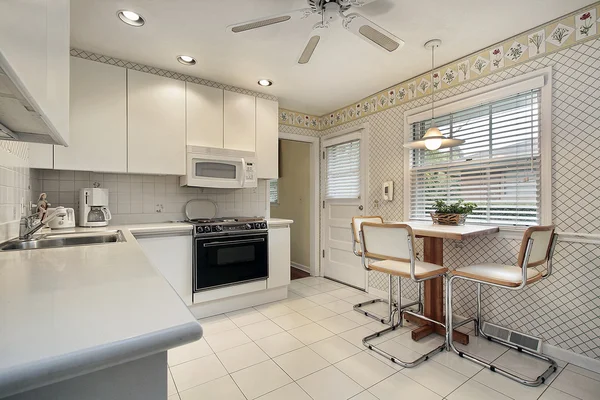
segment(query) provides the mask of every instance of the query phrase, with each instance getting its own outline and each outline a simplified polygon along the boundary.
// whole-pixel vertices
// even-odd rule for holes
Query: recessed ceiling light
[[[178,61],[182,64],[190,66],[196,64],[196,60],[193,57],[185,55],[179,55],[181,56],[177,56],[177,61]]]
[[[273,85],[273,82],[271,80],[267,79],[260,79],[258,82],[259,85],[262,86],[267,87]]]
[[[126,10],[120,10],[117,14],[120,19],[125,23],[132,26],[139,27],[143,25],[144,25],[145,21],[143,17],[139,14],[132,11]]]

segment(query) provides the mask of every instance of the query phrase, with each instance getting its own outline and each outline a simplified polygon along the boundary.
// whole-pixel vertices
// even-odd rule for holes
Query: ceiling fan
[[[232,25],[227,28],[230,32],[237,34],[264,27],[299,19],[305,19],[315,14],[321,16],[321,21],[316,23],[296,63],[303,65],[309,62],[316,48],[329,28],[330,23],[340,19],[343,27],[360,38],[377,47],[388,52],[392,52],[404,46],[404,41],[394,35],[358,13],[345,13],[353,7],[361,7],[377,0],[307,0],[309,7],[280,14]]]

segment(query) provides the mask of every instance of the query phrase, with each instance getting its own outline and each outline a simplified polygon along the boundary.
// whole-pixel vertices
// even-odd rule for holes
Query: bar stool
[[[393,303],[391,291],[388,295],[388,300],[380,299],[376,299],[356,304],[353,306],[354,310],[366,316],[376,320],[384,324],[389,323],[394,314],[397,312],[397,306],[394,301]],[[383,218],[380,216],[364,216],[360,217],[353,217],[351,222],[352,240],[352,251],[356,256],[361,257],[363,252],[357,248],[357,244],[360,244],[360,233],[361,224],[365,222],[376,223],[383,224]],[[389,313],[387,317],[383,318],[362,308],[365,306],[381,302],[389,305]],[[390,286],[391,284],[391,275],[390,277]]]
[[[362,222],[360,231],[361,255],[363,266],[369,270],[375,270],[389,275],[389,298],[391,298],[393,290],[392,283],[392,277],[397,276],[397,306],[395,310],[398,314],[398,322],[394,324],[394,315],[391,316],[388,328],[365,337],[362,342],[366,347],[389,359],[393,362],[407,368],[416,366],[429,358],[434,354],[446,350],[446,344],[444,343],[426,354],[410,362],[404,361],[368,342],[373,339],[380,337],[395,330],[403,325],[403,314],[414,315],[445,328],[445,324],[423,316],[421,312],[413,312],[407,308],[420,303],[414,302],[402,305],[401,300],[401,278],[407,278],[418,283],[440,277],[445,277],[448,269],[439,265],[415,260],[413,247],[414,235],[411,227],[406,224],[384,224],[368,222]]]
[[[481,284],[512,290],[520,290],[533,283],[549,277],[552,272],[552,259],[558,236],[554,231],[554,226],[539,226],[528,228],[524,233],[517,261],[517,266],[488,263],[478,264],[456,269],[448,280],[446,296],[446,322],[448,326],[446,333],[446,342],[449,348],[460,356],[527,386],[538,386],[546,381],[551,374],[557,370],[557,363],[548,357],[504,340],[486,335],[482,328],[481,303]],[[550,363],[546,371],[534,380],[520,376],[500,367],[496,366],[477,356],[466,352],[457,350],[453,343],[453,329],[470,322],[474,322],[475,336],[481,335],[489,340]],[[454,281],[459,279],[477,283],[477,306],[476,317],[467,319],[457,324],[452,323],[452,302]],[[546,263],[546,270],[545,275],[533,268]]]

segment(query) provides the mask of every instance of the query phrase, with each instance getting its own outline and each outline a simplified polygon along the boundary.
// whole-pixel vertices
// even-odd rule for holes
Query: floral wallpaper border
[[[432,90],[437,92],[471,80],[477,79],[506,68],[558,51],[599,36],[598,24],[600,23],[600,1],[562,17],[448,64],[438,67],[432,76],[430,71],[372,95],[355,103],[320,117],[313,116],[280,108],[279,121],[281,125],[298,126],[316,130],[323,130],[385,110],[415,99],[430,95]]]
[[[293,126],[315,130],[321,130],[321,123],[322,117],[306,114],[281,108],[279,110],[279,123],[283,125]]]

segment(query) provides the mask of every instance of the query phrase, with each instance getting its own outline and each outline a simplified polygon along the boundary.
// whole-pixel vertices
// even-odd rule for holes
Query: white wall
[[[600,220],[597,215],[600,208],[600,170],[597,166],[600,158],[600,100],[594,94],[600,93],[600,39],[596,38],[569,48],[436,93],[438,100],[449,97],[548,66],[553,67],[553,96],[552,127],[553,221],[558,231],[582,234],[600,234]],[[597,297],[600,292],[600,242],[584,243],[564,237],[559,240],[555,255],[554,273],[551,278],[518,292],[489,288],[484,289],[483,312],[485,318],[543,338],[547,343],[600,360],[597,333],[600,329],[600,304]],[[369,155],[369,180],[367,214],[382,215],[385,220],[403,220],[403,179],[405,172],[403,166],[404,115],[406,111],[428,103],[430,98],[425,97],[320,132],[324,135],[368,122],[370,126]],[[444,249],[444,264],[451,269],[479,262],[516,263],[519,240],[496,237],[483,237],[460,243],[446,239]],[[475,304],[470,285],[462,283],[456,286],[455,307],[458,314],[469,315],[475,312]],[[373,201],[380,198],[381,183],[390,179],[396,182],[394,201],[380,203],[377,209]],[[381,290],[387,290],[387,281],[382,273],[370,272],[369,286]],[[403,292],[416,299],[416,287],[408,282]],[[418,240],[418,250],[422,255],[422,241]]]

